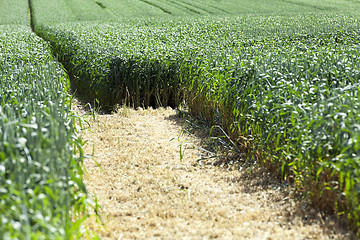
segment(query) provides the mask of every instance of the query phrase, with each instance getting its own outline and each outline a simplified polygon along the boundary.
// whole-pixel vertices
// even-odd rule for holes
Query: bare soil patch
[[[181,161],[178,146],[184,142],[199,146],[203,139],[196,135],[182,134],[181,118],[177,117],[175,110],[169,109],[145,110],[141,109],[137,111],[122,107],[118,112],[111,115],[97,115],[95,119],[91,116],[85,117],[90,125],[82,133],[83,138],[88,141],[84,149],[86,155],[95,157],[84,160],[87,169],[86,184],[89,191],[96,195],[102,208],[100,213],[105,224],[101,226],[94,218],[87,220],[86,226],[97,233],[102,239],[348,239],[352,238],[351,234],[339,227],[331,217],[322,216],[316,211],[309,208],[304,209],[294,202],[291,196],[292,188],[272,179],[267,172],[255,168],[249,176],[249,168],[237,169],[226,167],[219,167],[204,163],[200,165],[197,161],[202,151],[195,148],[187,148]],[[99,166],[94,161],[98,162]]]

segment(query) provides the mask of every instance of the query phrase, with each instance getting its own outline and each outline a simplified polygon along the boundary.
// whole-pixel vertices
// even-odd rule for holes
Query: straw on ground
[[[334,223],[330,217],[321,217],[315,210],[301,210],[290,196],[290,187],[282,185],[273,179],[265,171],[255,170],[250,177],[244,170],[216,167],[210,164],[199,165],[197,161],[199,152],[195,149],[187,149],[181,162],[179,155],[179,144],[186,141],[197,145],[201,142],[200,138],[188,135],[177,138],[182,131],[181,120],[173,109],[143,110],[133,110],[124,108],[112,115],[98,115],[95,120],[89,116],[90,127],[83,131],[83,136],[88,142],[84,149],[87,155],[93,154],[100,167],[91,159],[85,161],[88,172],[86,182],[90,192],[96,194],[102,209],[101,215],[105,223],[103,228],[92,218],[85,225],[96,232],[105,239],[255,239],[347,239],[351,237]]]

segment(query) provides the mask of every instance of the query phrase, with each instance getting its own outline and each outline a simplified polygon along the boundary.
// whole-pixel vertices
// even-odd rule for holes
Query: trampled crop
[[[360,64],[359,47],[359,19],[346,16],[326,14],[296,16],[239,17],[133,20],[105,23],[94,22],[52,25],[38,28],[39,34],[49,41],[70,72],[79,91],[85,91],[92,99],[96,99],[106,109],[125,100],[133,106],[152,105],[177,105],[184,100],[192,113],[205,117],[227,130],[248,153],[249,158],[275,169],[286,178],[291,178],[302,192],[306,192],[315,205],[332,212],[336,207],[339,213],[346,214],[349,219],[356,220],[359,215],[358,166],[359,162],[358,127],[359,115],[358,104]]]

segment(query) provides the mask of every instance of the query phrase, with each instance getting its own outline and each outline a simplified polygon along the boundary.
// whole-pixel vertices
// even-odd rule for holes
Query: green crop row
[[[53,58],[48,44],[34,34],[28,26],[10,25],[0,26],[0,214],[0,239],[72,239],[79,232],[79,225],[82,221],[87,199],[86,189],[82,181],[82,156],[77,149],[81,149],[81,141],[78,137],[74,122],[74,116],[70,110],[71,101],[67,93],[69,86],[67,78],[59,64]]]
[[[123,101],[134,106],[151,105],[177,105],[184,101],[192,113],[205,117],[217,124],[221,124],[248,154],[249,159],[270,167],[295,183],[299,191],[306,193],[313,203],[324,210],[337,212],[345,215],[359,228],[359,199],[360,195],[359,180],[360,149],[359,118],[360,37],[359,19],[346,16],[318,14],[276,17],[240,17],[133,20],[108,23],[82,23],[46,25],[37,28],[38,34],[48,40],[68,70],[79,92],[83,92],[92,100],[97,99],[104,108],[110,109],[114,105]]]

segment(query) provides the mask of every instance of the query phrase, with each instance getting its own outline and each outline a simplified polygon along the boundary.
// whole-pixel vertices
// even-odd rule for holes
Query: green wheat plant
[[[57,62],[53,58],[49,47],[45,42],[34,34],[28,26],[5,25],[0,27],[0,196],[0,239],[71,239],[79,234],[79,225],[87,215],[86,210],[90,202],[87,196],[87,192],[82,180],[82,143],[77,133],[73,114],[70,110],[71,106],[71,100],[68,95],[69,87],[68,79]]]

